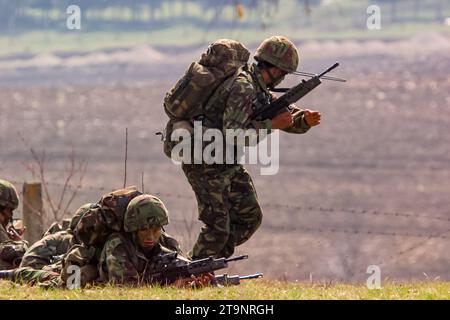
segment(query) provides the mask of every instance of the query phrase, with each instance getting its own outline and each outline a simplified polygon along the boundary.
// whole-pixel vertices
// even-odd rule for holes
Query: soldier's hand
[[[312,127],[313,126],[319,125],[321,120],[321,114],[320,112],[307,109],[305,109],[304,114],[304,119],[307,124]]]
[[[8,229],[7,227],[7,232],[9,236],[12,241],[21,241],[24,231],[22,232],[21,230],[17,230],[13,227],[11,225]]]
[[[283,129],[287,128],[293,124],[293,118],[291,113],[286,111],[286,112],[281,113],[276,116],[272,119],[272,128],[275,129]]]

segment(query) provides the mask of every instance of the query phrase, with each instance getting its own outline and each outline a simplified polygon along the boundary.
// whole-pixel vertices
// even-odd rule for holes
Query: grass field
[[[221,288],[187,289],[152,287],[128,288],[100,287],[76,290],[45,290],[40,288],[17,285],[6,281],[0,281],[0,299],[98,299],[117,299],[184,300],[189,299],[198,300],[215,299],[264,300],[285,300],[336,299],[340,300],[355,299],[398,299],[402,300],[431,299],[450,299],[450,282],[428,282],[406,283],[399,284],[391,283],[383,285],[381,289],[369,289],[363,285],[335,284],[319,284],[267,281],[263,279],[244,283],[239,286]]]

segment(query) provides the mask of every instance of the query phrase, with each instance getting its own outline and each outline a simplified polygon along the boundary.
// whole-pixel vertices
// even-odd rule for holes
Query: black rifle
[[[178,254],[175,252],[173,253],[164,254],[156,257],[150,262],[150,266],[144,275],[145,280],[152,282],[157,282],[163,284],[170,284],[181,278],[189,278],[192,276],[197,276],[206,273],[213,272],[220,269],[227,268],[229,262],[247,259],[249,255],[243,255],[228,259],[222,258],[216,259],[212,257],[191,261],[178,258]]]
[[[258,273],[256,274],[249,275],[243,276],[236,275],[232,276],[227,275],[229,274],[217,275],[215,277],[217,283],[225,286],[230,285],[239,285],[241,281],[242,280],[246,280],[255,279],[263,277],[263,273]]]
[[[320,74],[312,76],[309,80],[302,80],[298,85],[286,90],[272,90],[275,91],[286,91],[284,94],[272,101],[270,101],[263,97],[257,97],[257,101],[255,101],[257,108],[253,114],[252,119],[264,120],[273,118],[284,109],[289,112],[288,107],[302,98],[322,83],[320,78],[340,65],[336,61],[336,63]],[[344,79],[328,78],[330,80],[341,81]]]

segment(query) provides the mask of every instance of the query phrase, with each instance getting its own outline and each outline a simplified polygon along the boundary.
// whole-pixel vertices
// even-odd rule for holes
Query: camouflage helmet
[[[299,57],[298,52],[294,44],[290,40],[285,37],[281,36],[272,36],[272,37],[265,39],[260,45],[256,51],[254,57],[256,61],[266,61],[279,68],[286,72],[290,73],[294,72],[297,68],[299,63]]]
[[[133,232],[155,226],[162,227],[169,224],[168,211],[162,201],[156,197],[148,194],[144,194],[133,198],[128,205],[124,218],[124,232]]]
[[[73,217],[70,219],[69,228],[70,230],[74,231],[78,224],[78,223],[87,211],[92,208],[93,203],[88,203],[83,205],[75,212],[75,213]]]
[[[17,209],[17,208],[19,204],[19,200],[17,191],[13,185],[9,182],[5,180],[0,179],[0,206],[6,207],[10,208],[14,210]]]

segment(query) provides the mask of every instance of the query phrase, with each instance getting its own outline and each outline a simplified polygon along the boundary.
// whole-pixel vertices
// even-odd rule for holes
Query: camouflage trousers
[[[85,265],[80,268],[79,281],[77,284],[75,278],[71,279],[66,270],[65,273],[59,274],[61,270],[60,268],[56,268],[52,269],[52,266],[47,266],[40,270],[34,269],[30,267],[21,267],[11,270],[10,280],[17,283],[32,285],[47,289],[56,288],[84,288],[89,283],[94,283],[94,281],[98,276],[97,265]]]
[[[249,173],[242,165],[229,165],[183,164],[182,168],[195,193],[198,203],[199,219],[205,224],[202,228],[195,244],[189,255],[194,259],[204,258],[209,256],[222,257],[230,257],[234,252],[235,247],[247,241],[258,228],[262,220],[262,210],[258,202],[256,191]]]
[[[11,278],[10,280],[17,283],[33,285],[48,289],[51,288],[63,288],[64,284],[61,280],[60,276],[56,273],[51,271],[41,270],[37,270],[30,267],[20,267],[12,271]]]

